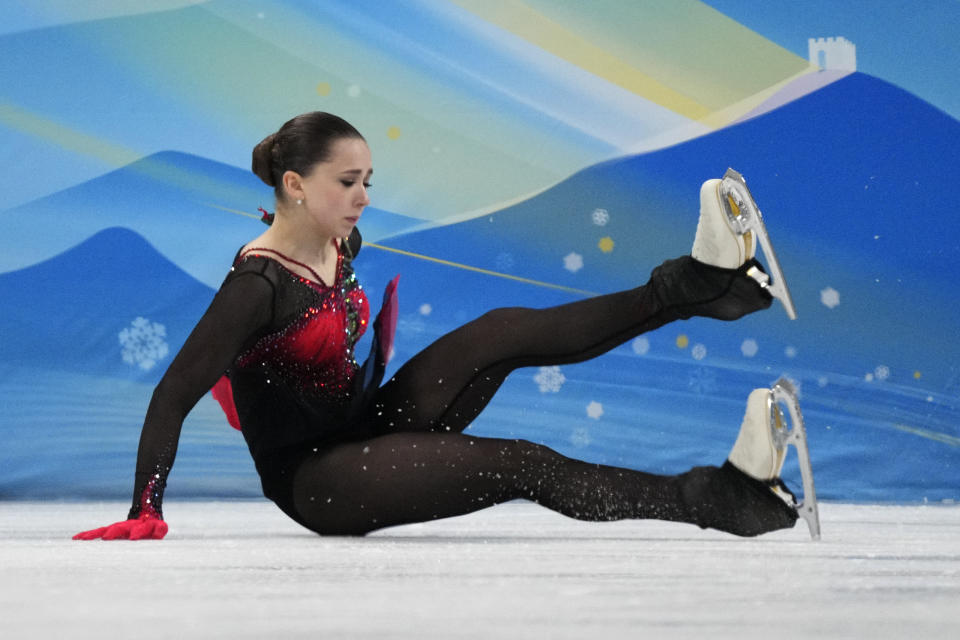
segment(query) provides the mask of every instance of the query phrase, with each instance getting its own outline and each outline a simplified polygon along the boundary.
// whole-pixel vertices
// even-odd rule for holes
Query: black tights
[[[574,363],[589,359],[676,318],[704,315],[730,319],[770,305],[769,296],[740,271],[708,269],[688,258],[666,262],[645,286],[546,309],[508,308],[494,310],[438,339],[404,365],[378,393],[363,426],[374,437],[322,448],[302,462],[293,479],[293,502],[302,523],[320,534],[360,535],[379,528],[464,514],[521,497],[577,519],[597,521],[647,517],[704,524],[702,510],[692,505],[690,474],[661,476],[570,459],[546,447],[523,440],[475,437],[461,433],[489,402],[508,374],[516,368]],[[697,470],[698,487],[705,484],[702,476],[720,472],[716,467]]]

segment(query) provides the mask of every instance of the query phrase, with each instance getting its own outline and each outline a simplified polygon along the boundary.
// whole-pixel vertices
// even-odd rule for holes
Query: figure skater
[[[321,535],[362,535],[380,528],[461,515],[514,499],[526,499],[573,518],[592,521],[649,518],[689,523],[748,537],[791,526],[803,512],[779,477],[785,451],[782,412],[776,412],[775,389],[758,389],[750,395],[740,432],[728,459],[720,466],[699,466],[678,475],[666,476],[574,460],[532,441],[464,435],[511,371],[521,367],[569,364],[592,358],[671,321],[699,316],[729,321],[769,307],[778,292],[755,257],[757,234],[735,229],[734,219],[744,191],[729,177],[707,181],[701,189],[701,212],[691,255],[663,262],[640,287],[545,309],[497,308],[442,337],[407,362],[381,387],[397,314],[392,287],[374,324],[374,352],[361,368],[353,350],[370,319],[369,303],[350,265],[362,245],[356,226],[370,200],[371,153],[362,135],[343,119],[321,111],[295,116],[254,148],[252,171],[275,190],[276,212],[268,229],[241,249],[217,294],[156,387],[148,407],[138,449],[132,507],[127,520],[75,535],[76,539],[161,539],[168,531],[162,515],[162,498],[185,416],[211,387],[246,439],[266,496],[297,523]]]

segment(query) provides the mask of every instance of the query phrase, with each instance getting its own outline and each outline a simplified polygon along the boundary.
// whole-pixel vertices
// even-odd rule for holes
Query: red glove
[[[145,514],[136,519],[118,522],[108,526],[82,532],[73,536],[73,540],[90,540],[101,538],[105,540],[124,539],[134,540],[147,539],[162,539],[168,531],[168,526],[166,522],[152,514]]]

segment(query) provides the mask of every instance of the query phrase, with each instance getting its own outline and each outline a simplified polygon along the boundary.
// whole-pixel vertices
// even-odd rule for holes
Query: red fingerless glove
[[[147,539],[162,539],[168,531],[168,526],[164,521],[159,508],[160,504],[159,475],[155,475],[147,484],[141,493],[139,501],[128,515],[128,520],[117,522],[108,526],[78,533],[72,539],[77,540],[90,540],[100,538],[105,540],[124,539],[134,540]]]
[[[168,526],[166,522],[151,514],[144,514],[138,518],[115,523],[108,526],[82,532],[73,536],[73,540],[90,540],[101,538],[105,540],[124,539],[134,540],[147,539],[162,539],[168,531]]]

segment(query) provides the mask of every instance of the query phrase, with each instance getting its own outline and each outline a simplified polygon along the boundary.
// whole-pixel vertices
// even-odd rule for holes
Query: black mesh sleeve
[[[128,518],[134,519],[144,515],[152,515],[162,519],[162,498],[167,478],[174,461],[183,421],[188,413],[229,367],[247,343],[271,322],[274,311],[275,286],[266,276],[255,270],[231,272],[155,389],[147,411],[139,443],[132,505]]]

